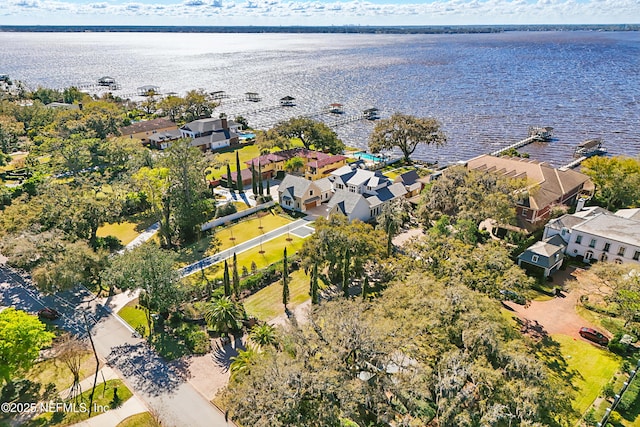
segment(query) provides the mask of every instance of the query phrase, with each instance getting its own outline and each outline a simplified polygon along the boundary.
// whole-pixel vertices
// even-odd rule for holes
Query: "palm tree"
[[[214,331],[227,335],[232,332],[240,330],[242,326],[242,321],[244,317],[244,311],[243,307],[235,302],[229,296],[225,296],[215,300],[207,305],[204,311],[204,318]]]
[[[254,325],[249,334],[250,340],[259,346],[263,347],[277,344],[277,336],[275,328],[271,325],[267,324]]]
[[[284,165],[285,170],[289,172],[295,172],[299,170],[305,166],[305,164],[304,160],[300,157],[296,156],[286,161]]]
[[[249,347],[245,350],[239,350],[237,356],[231,358],[232,361],[230,365],[231,376],[234,377],[239,374],[244,373],[248,373],[250,369],[251,365],[255,364],[257,357],[258,359],[259,354],[254,348]]]
[[[409,208],[404,198],[393,200],[393,201],[384,205],[380,214],[377,219],[377,228],[383,230],[387,235],[387,257],[390,256],[392,247],[392,240],[401,226],[405,224],[409,219]]]

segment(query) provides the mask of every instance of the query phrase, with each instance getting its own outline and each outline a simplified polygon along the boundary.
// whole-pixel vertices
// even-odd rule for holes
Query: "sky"
[[[504,24],[597,24],[640,23],[640,0],[0,0],[0,25],[197,25],[218,26],[251,25],[259,26],[268,25],[479,25]]]

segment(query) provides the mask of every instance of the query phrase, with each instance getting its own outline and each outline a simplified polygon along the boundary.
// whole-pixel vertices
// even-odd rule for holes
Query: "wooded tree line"
[[[460,284],[452,284],[415,271],[390,285],[381,297],[371,302],[343,299],[321,304],[312,310],[308,323],[291,327],[281,334],[278,345],[265,347],[242,355],[241,369],[236,369],[229,387],[222,395],[222,400],[231,410],[231,416],[245,426],[337,426],[341,425],[378,426],[394,425],[425,426],[437,419],[438,425],[471,425],[554,426],[567,425],[572,412],[570,401],[573,393],[569,384],[536,357],[536,345],[523,337],[501,317],[499,303]]]

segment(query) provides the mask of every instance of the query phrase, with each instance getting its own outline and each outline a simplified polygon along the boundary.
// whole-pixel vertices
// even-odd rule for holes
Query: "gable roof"
[[[162,129],[173,128],[177,129],[176,124],[167,119],[163,118],[159,118],[151,120],[142,121],[120,128],[121,134],[125,136],[136,134],[134,133],[147,132]]]
[[[571,169],[556,169],[547,163],[534,160],[506,157],[498,157],[487,155],[481,155],[467,162],[468,169],[500,174],[509,177],[527,179],[532,187],[537,187],[530,193],[529,200],[522,204],[538,211],[566,195],[571,194],[572,191],[590,181],[589,177]]]
[[[324,192],[329,192],[332,190],[333,186],[332,182],[327,178],[326,177],[315,181],[314,182],[321,192],[326,193]]]
[[[224,130],[226,131],[222,131],[214,132],[209,135],[193,138],[191,142],[191,146],[197,146],[204,145],[208,143],[215,143],[229,140],[238,137],[237,134],[228,130]]]
[[[399,182],[400,182],[406,186],[410,186],[417,182],[420,177],[417,172],[416,170],[411,170],[409,171],[404,173],[398,176],[394,179],[394,183]]]
[[[378,205],[393,199],[403,196],[407,193],[406,189],[402,183],[395,183],[391,185],[377,190],[375,195],[369,196],[365,195],[370,207],[374,207]]]
[[[612,213],[603,208],[594,206],[595,207],[588,207],[572,214],[566,214],[558,218],[552,219],[544,227],[556,230],[562,230],[562,228],[571,229],[577,225],[585,221],[585,219],[590,218],[596,215],[603,214],[611,215]]]
[[[358,203],[362,201],[366,201],[365,197],[362,194],[350,192],[346,190],[337,190],[327,205],[332,210],[336,205],[342,213],[348,216],[353,212]]]
[[[203,118],[205,119],[200,119],[187,123],[181,127],[181,129],[193,132],[202,134],[226,129],[237,124],[232,120],[217,118]],[[223,125],[226,120],[226,127]]]
[[[279,186],[279,192],[283,194],[285,197],[288,196],[293,199],[298,198],[302,198],[306,193],[310,186],[314,185],[313,182],[302,177],[297,176],[289,174],[287,174],[282,181]]]
[[[365,185],[373,187],[376,187],[384,183],[390,183],[390,180],[378,171],[371,171],[355,167],[355,168],[350,165],[346,165],[330,173],[334,178],[338,178],[346,185],[352,185],[356,186]]]

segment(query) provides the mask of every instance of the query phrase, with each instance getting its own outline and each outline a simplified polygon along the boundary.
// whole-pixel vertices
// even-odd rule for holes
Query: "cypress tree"
[[[224,289],[224,295],[227,297],[231,296],[231,288],[229,272],[228,263],[226,259],[225,258],[224,267],[224,273],[223,277]]]
[[[238,151],[236,151],[236,180],[237,188],[238,192],[242,193],[243,191],[243,186],[242,181],[240,164],[239,155]]]
[[[369,286],[368,277],[365,277],[365,278],[362,289],[362,295],[363,301],[367,299],[367,295],[369,291]]]
[[[259,193],[261,196],[264,195],[263,179],[261,169],[260,163],[259,165],[258,174],[257,178],[258,182],[258,189]]]
[[[270,181],[268,177],[266,180],[266,195],[270,195]]]
[[[286,312],[287,308],[287,305],[289,301],[289,296],[288,277],[289,273],[288,272],[288,268],[287,251],[285,246],[284,252],[283,267],[283,288],[282,299]]]
[[[256,172],[255,168],[252,163],[251,167],[252,179],[252,189],[254,196],[257,195],[258,186],[257,185]]]
[[[233,191],[232,181],[232,177],[231,173],[230,166],[231,165],[227,164],[227,188],[231,191]]]
[[[349,296],[349,276],[350,252],[348,247],[345,252],[343,263],[342,280],[342,284],[344,296],[348,298]]]
[[[234,253],[233,258],[233,291],[236,298],[240,297],[239,296],[239,277],[237,265],[237,260],[236,253]]]
[[[318,278],[317,263],[318,262],[314,263],[311,275],[310,292],[312,304],[317,304],[319,303],[318,294]]]

